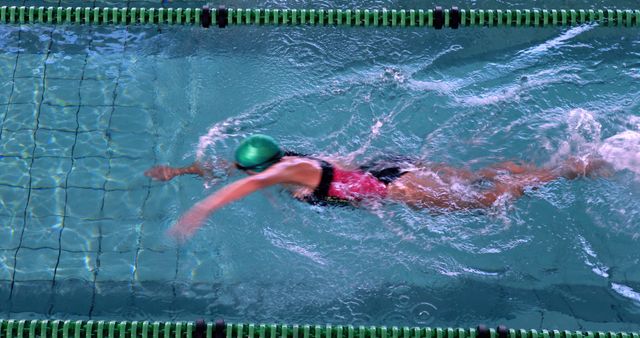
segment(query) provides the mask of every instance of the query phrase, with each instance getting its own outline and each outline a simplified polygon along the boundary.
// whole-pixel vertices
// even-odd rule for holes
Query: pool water
[[[154,320],[191,320],[202,317],[238,322],[321,323],[365,325],[475,326],[479,323],[527,328],[613,330],[640,330],[640,175],[640,37],[637,29],[603,28],[591,25],[568,28],[523,29],[483,28],[452,30],[313,27],[230,27],[224,30],[183,27],[21,26],[0,26],[0,218],[0,317]],[[142,172],[157,164],[186,165],[195,160],[229,159],[241,138],[254,133],[267,133],[297,152],[343,156],[356,152],[358,162],[388,153],[412,155],[475,170],[499,161],[521,160],[547,166],[569,157],[596,153],[616,168],[612,176],[555,181],[518,199],[485,210],[439,213],[390,204],[374,210],[318,207],[297,202],[278,188],[268,189],[217,211],[193,239],[179,246],[164,233],[191,205],[240,175],[204,181],[194,177],[181,177],[167,183],[151,181]],[[634,7],[633,1],[507,3],[470,1],[459,6],[494,8],[539,6],[582,7],[597,6]],[[313,6],[305,2],[244,2],[241,6]],[[325,1],[316,6],[353,6],[353,2]],[[364,5],[395,7],[395,2],[368,1]],[[173,1],[172,7],[202,4]],[[416,2],[397,4],[417,9]],[[156,2],[129,1],[131,6]]]

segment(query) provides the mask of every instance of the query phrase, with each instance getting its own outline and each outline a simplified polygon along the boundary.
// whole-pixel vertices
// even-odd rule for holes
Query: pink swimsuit
[[[399,168],[392,167],[379,171],[370,171],[363,169],[348,170],[335,166],[330,163],[320,159],[312,158],[320,163],[322,170],[321,175],[321,179],[318,185],[310,195],[303,199],[312,204],[317,204],[324,205],[328,203],[341,205],[348,204],[366,199],[379,199],[387,197],[387,185],[394,179],[404,174]]]
[[[371,174],[367,172],[357,170],[349,171],[333,166],[333,179],[328,190],[327,197],[350,201],[356,201],[369,198],[384,198],[387,193],[387,189],[386,185]]]

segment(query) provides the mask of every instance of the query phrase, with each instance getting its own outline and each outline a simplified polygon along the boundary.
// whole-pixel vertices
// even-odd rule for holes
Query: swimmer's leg
[[[554,170],[541,168],[534,169],[530,169],[523,173],[511,175],[500,179],[493,180],[494,185],[491,189],[484,191],[479,195],[477,200],[481,207],[490,207],[499,199],[505,195],[513,199],[521,197],[523,195],[526,188],[532,188],[534,189],[560,177]]]
[[[601,159],[593,158],[582,159],[571,157],[565,161],[563,165],[555,169],[545,168],[538,168],[534,166],[521,167],[523,170],[516,174],[509,175],[503,178],[497,178],[493,179],[495,186],[490,190],[482,194],[478,200],[484,206],[491,206],[501,196],[508,193],[510,197],[517,198],[523,195],[526,188],[536,188],[561,177],[568,179],[575,179],[579,177],[592,176],[604,168],[606,168],[607,163]]]
[[[444,166],[434,168],[441,172],[463,179],[467,179],[471,176],[475,177],[479,176],[490,181],[494,185],[490,188],[482,191],[472,199],[462,198],[452,190],[451,179],[437,178],[433,175],[420,175],[420,172],[411,172],[404,175],[388,186],[388,194],[391,199],[403,202],[414,207],[436,207],[451,210],[490,207],[503,196],[510,198],[518,198],[522,196],[527,188],[536,188],[562,177],[571,179],[592,174],[603,166],[604,161],[592,159],[587,162],[581,161],[571,158],[558,168],[542,168],[531,165],[518,165],[512,162],[504,162],[471,174],[467,171]],[[496,167],[502,168],[509,171],[509,175],[498,175]]]
[[[520,175],[539,176],[538,178],[542,180],[555,175],[553,179],[561,177],[569,179],[573,179],[584,176],[592,176],[597,173],[602,169],[606,168],[607,164],[603,159],[589,157],[585,158],[569,157],[562,165],[554,169],[540,168],[532,164],[517,164],[511,161],[501,162],[480,170],[476,173],[482,178],[495,179],[499,170],[506,170],[512,175]]]
[[[433,207],[450,210],[471,209],[489,207],[503,195],[508,194],[511,199],[523,196],[525,188],[538,186],[560,177],[552,170],[532,167],[512,168],[521,174],[498,175],[494,173],[484,178],[491,182],[492,187],[465,194],[454,188],[457,180],[468,181],[478,178],[479,173],[445,166],[434,167],[437,173],[427,171],[423,172],[419,171],[409,172],[388,185],[388,195],[391,199],[403,202],[413,207]]]
[[[148,170],[144,172],[144,175],[150,177],[155,180],[164,181],[168,181],[172,179],[177,176],[186,175],[197,175],[201,177],[205,175],[205,171],[199,162],[195,162],[190,165],[185,167],[173,167],[162,165],[153,167]]]

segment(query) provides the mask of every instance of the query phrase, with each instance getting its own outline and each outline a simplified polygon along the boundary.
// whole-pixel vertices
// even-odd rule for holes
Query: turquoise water
[[[640,329],[639,209],[640,137],[640,38],[637,31],[583,26],[566,29],[467,29],[456,31],[401,29],[231,27],[224,30],[172,27],[23,26],[0,26],[0,156],[0,316],[6,318],[34,317],[180,320],[223,317],[229,321],[398,325],[464,326],[505,324],[522,328],[634,330]],[[488,210],[437,214],[390,204],[374,211],[345,208],[319,208],[297,202],[278,188],[259,193],[214,214],[197,236],[181,247],[171,242],[163,233],[190,206],[236,176],[209,181],[184,176],[168,183],[152,182],[141,173],[156,164],[186,165],[195,159],[228,158],[244,135],[268,132],[294,151],[342,156],[358,151],[359,162],[386,153],[417,154],[433,161],[476,169],[503,160],[523,160],[546,166],[568,157],[598,152],[617,169],[611,177],[556,182]],[[527,8],[528,3],[468,2],[468,6]],[[242,6],[283,6],[284,2],[244,2]],[[591,5],[585,1],[559,4],[563,7]],[[367,2],[370,6],[394,5],[390,2]],[[323,1],[322,6],[353,4]],[[616,0],[616,7],[633,6]],[[311,4],[290,2],[291,7]]]

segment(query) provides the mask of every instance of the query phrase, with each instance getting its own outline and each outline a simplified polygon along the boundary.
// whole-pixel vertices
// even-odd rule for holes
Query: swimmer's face
[[[234,163],[236,169],[240,170],[249,175],[254,175],[258,173],[259,172],[254,171],[250,169],[246,169],[246,168],[242,166],[237,163]]]
[[[279,160],[279,159],[275,161],[269,161],[261,164],[248,167],[243,166],[240,164],[236,162],[234,164],[236,168],[245,172],[250,175],[254,175],[262,172],[267,169],[272,165]]]

